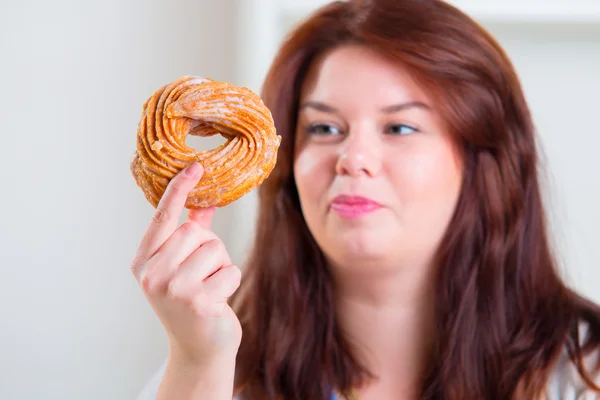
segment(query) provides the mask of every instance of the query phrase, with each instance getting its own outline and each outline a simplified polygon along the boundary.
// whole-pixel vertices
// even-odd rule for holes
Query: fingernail
[[[198,176],[200,174],[201,170],[201,166],[198,162],[194,162],[194,163],[188,166],[185,171],[185,175],[194,178]]]

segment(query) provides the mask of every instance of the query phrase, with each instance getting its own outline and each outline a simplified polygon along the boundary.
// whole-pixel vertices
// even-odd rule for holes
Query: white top
[[[569,358],[566,349],[558,363],[548,382],[547,388],[548,396],[545,400],[599,400],[600,396],[587,388],[584,382],[580,377],[576,367]],[[155,400],[157,392],[163,376],[166,366],[166,360],[147,382],[137,398],[137,400]],[[593,367],[600,359],[600,353],[589,356],[584,362],[587,371],[591,371]],[[580,329],[582,339],[586,329]],[[600,374],[596,378],[596,382],[600,385]],[[232,400],[239,400],[237,397]]]
[[[585,386],[579,376],[575,366],[567,360],[563,359],[556,368],[548,384],[548,390],[549,398],[546,400],[599,400],[599,395],[585,389]],[[155,400],[166,364],[164,362],[148,381],[137,398],[137,400]],[[234,400],[239,400],[235,397]]]
[[[575,365],[573,364],[565,353],[552,374],[548,382],[547,388],[548,396],[548,400],[596,400],[600,399],[600,394],[594,392],[586,387],[585,383],[580,376]],[[600,383],[600,375],[595,378],[596,384]],[[588,359],[584,364],[591,366]]]

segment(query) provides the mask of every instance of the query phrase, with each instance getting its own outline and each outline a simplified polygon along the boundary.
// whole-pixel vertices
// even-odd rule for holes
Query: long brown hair
[[[561,354],[568,354],[587,385],[596,389],[589,375],[597,370],[584,370],[582,359],[600,346],[600,309],[567,287],[560,278],[549,241],[539,180],[537,147],[533,122],[517,76],[503,49],[484,29],[459,10],[439,0],[358,0],[346,2],[335,2],[318,10],[292,31],[282,45],[264,82],[262,97],[271,111],[282,140],[277,167],[259,190],[260,206],[255,241],[240,289],[233,302],[244,329],[237,362],[236,387],[246,399],[329,399],[332,387],[343,392],[364,382],[371,375],[355,356],[336,323],[333,296],[334,287],[323,256],[303,220],[292,170],[296,119],[300,88],[313,59],[327,50],[346,43],[366,44],[404,65],[434,96],[449,129],[463,149],[465,169],[462,190],[454,216],[437,255],[436,319],[438,336],[429,369],[423,378],[422,399],[531,399],[543,396],[548,377]],[[582,344],[579,339],[581,322],[587,324],[587,335]]]

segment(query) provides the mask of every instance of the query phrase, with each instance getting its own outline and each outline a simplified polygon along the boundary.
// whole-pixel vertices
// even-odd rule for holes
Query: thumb
[[[204,208],[190,209],[188,212],[188,219],[199,223],[202,227],[206,229],[210,229],[215,211],[215,207],[207,207],[209,208]]]

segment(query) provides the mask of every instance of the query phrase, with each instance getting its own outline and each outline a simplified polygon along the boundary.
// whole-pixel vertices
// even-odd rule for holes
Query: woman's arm
[[[189,400],[222,399],[227,400],[232,399],[233,385],[234,363],[227,362],[209,367],[192,366],[181,363],[165,361],[148,381],[138,396],[136,400],[153,400],[174,399]]]
[[[179,226],[179,220],[185,207],[187,196],[203,174],[202,164],[193,163],[175,176],[170,182],[141,241],[130,267],[144,294],[166,330],[169,346],[169,356],[158,385],[151,385],[147,397],[153,400],[175,399],[180,400],[208,399],[213,400],[232,400],[235,360],[242,336],[240,322],[226,301],[239,287],[241,271],[233,265],[223,243],[210,228],[215,208],[189,209],[187,222]]]

